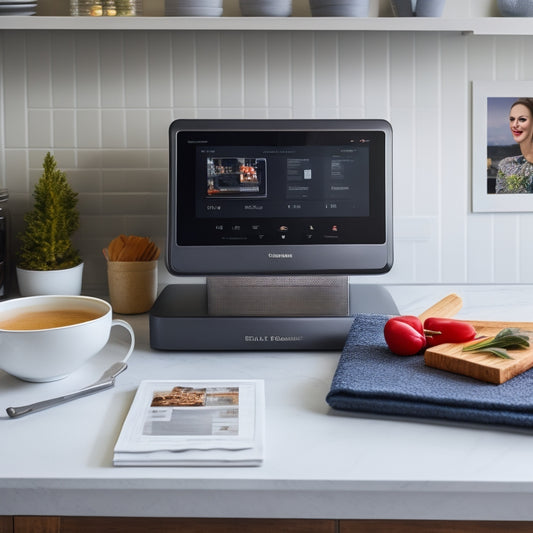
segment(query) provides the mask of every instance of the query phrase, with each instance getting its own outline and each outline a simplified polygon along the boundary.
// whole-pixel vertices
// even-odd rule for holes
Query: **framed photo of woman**
[[[478,81],[473,83],[472,102],[472,209],[475,212],[526,212],[533,211],[533,81],[493,82]]]

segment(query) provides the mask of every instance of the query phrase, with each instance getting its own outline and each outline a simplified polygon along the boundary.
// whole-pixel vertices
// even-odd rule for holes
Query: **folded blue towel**
[[[387,347],[383,335],[383,328],[390,316],[361,314],[355,316],[326,400],[329,405],[335,409],[378,414],[403,416],[529,428],[533,427],[533,369],[519,375],[500,385],[492,384],[426,366],[422,355],[403,357],[392,354]]]

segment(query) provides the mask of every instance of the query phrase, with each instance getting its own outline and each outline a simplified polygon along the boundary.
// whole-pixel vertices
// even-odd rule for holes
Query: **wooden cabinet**
[[[486,521],[381,520],[348,520],[266,519],[196,518],[152,518],[130,517],[72,517],[9,516],[0,518],[0,533],[180,533],[367,533],[530,533],[533,529],[533,524],[526,522]]]
[[[225,519],[210,518],[206,519],[186,518],[97,517],[17,517],[5,517],[7,523],[11,521],[14,529],[2,529],[2,522],[0,517],[0,533],[153,533],[176,533],[180,532],[189,533],[337,533],[337,520],[266,519]]]
[[[13,533],[13,517],[7,516],[0,516],[0,533]]]
[[[533,529],[532,523],[522,522],[486,521],[466,521],[404,520],[340,520],[338,533],[454,533],[520,533],[531,532]]]

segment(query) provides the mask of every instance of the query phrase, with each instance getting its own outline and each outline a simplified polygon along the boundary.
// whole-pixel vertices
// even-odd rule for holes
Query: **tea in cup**
[[[107,344],[112,326],[121,326],[129,331],[131,342],[126,358],[133,352],[135,341],[134,333],[129,323],[122,320],[113,319],[111,305],[106,301],[92,297],[72,295],[42,295],[8,300],[0,302],[0,369],[22,380],[36,382],[46,382],[62,379],[79,368]]]

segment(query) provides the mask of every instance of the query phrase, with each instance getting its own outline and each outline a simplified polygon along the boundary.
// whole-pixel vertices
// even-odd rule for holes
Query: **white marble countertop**
[[[148,316],[125,317],[135,329],[138,342],[126,372],[118,377],[115,388],[19,419],[7,418],[5,407],[28,403],[69,392],[96,379],[111,362],[123,356],[127,334],[117,327],[107,348],[76,373],[60,382],[39,384],[24,383],[0,371],[0,515],[34,515],[323,518],[533,520],[533,434],[480,427],[342,414],[331,411],[325,401],[340,354],[335,352],[312,352],[172,353],[152,351],[149,346]],[[112,450],[137,386],[142,379],[175,379],[264,379],[266,387],[266,457],[262,467],[232,468],[112,467]],[[533,286],[388,286],[402,314],[417,314],[452,291],[463,297],[464,305],[457,317],[477,319],[533,321]]]

